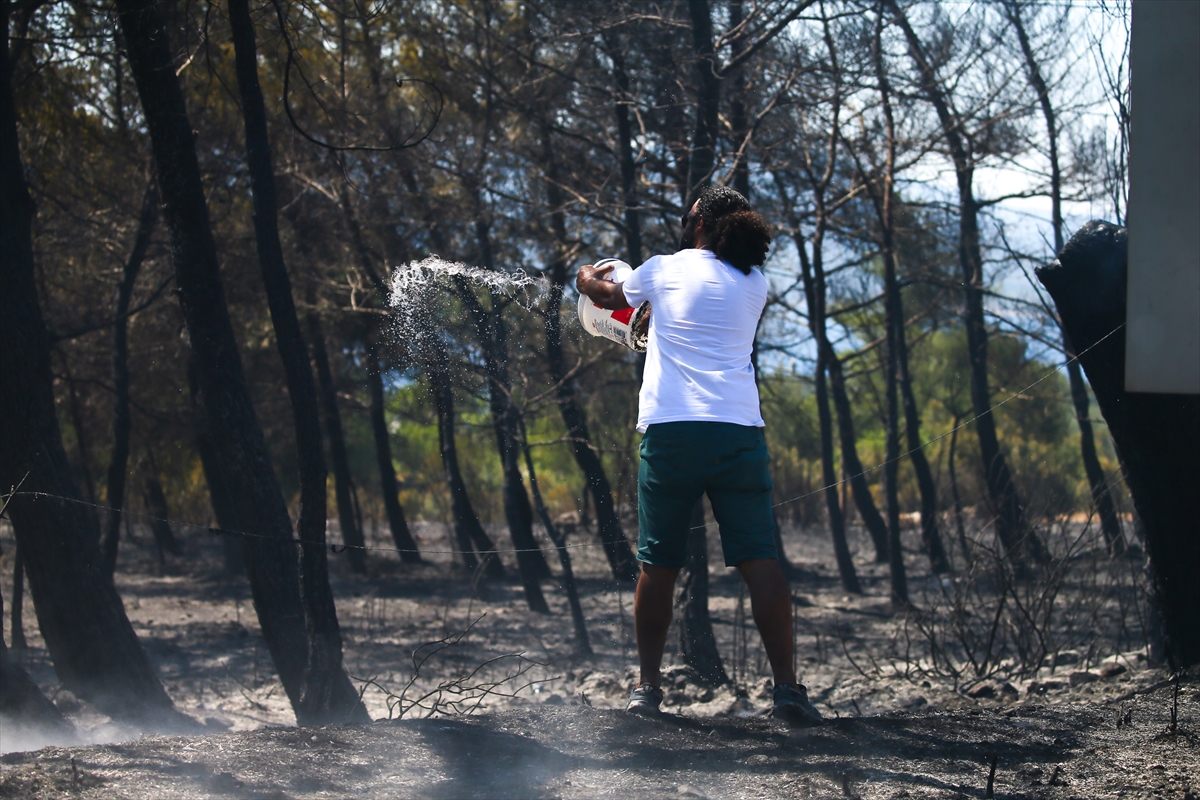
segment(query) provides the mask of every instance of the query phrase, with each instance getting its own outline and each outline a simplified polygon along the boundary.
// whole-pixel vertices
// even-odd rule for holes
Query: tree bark
[[[151,454],[149,468],[143,482],[143,503],[150,517],[150,524],[161,564],[165,561],[165,554],[179,556],[182,552],[172,530],[169,520],[169,509],[156,466]]]
[[[592,446],[585,415],[578,402],[576,386],[568,372],[563,351],[561,311],[567,278],[567,235],[562,193],[558,185],[557,164],[553,157],[548,133],[543,133],[543,159],[548,179],[546,183],[552,230],[559,246],[558,252],[546,271],[550,279],[544,322],[546,341],[546,357],[554,385],[556,398],[575,460],[585,477],[586,484],[592,495],[599,533],[614,579],[632,584],[638,579],[633,553],[623,532],[613,501],[611,487],[599,457]]]
[[[76,743],[76,732],[74,726],[45,695],[20,665],[12,660],[8,649],[0,635],[0,717],[6,721],[7,735],[15,737],[22,728],[27,728],[56,744],[68,745]],[[3,618],[3,600],[0,596],[0,618]]]
[[[226,302],[185,99],[176,75],[165,17],[155,0],[118,0],[117,9],[152,146],[180,301],[191,345],[205,444],[200,453],[209,455],[205,469],[222,529],[255,533],[243,540],[253,599],[267,646],[293,708],[300,710],[308,652],[304,610],[290,520],[251,400]]]
[[[156,185],[151,181],[145,193],[138,226],[130,254],[124,266],[123,276],[117,291],[112,352],[113,404],[113,431],[112,444],[106,479],[106,500],[107,510],[102,548],[104,569],[110,580],[114,574],[117,559],[126,484],[131,423],[127,333],[128,329],[127,315],[135,283],[149,245],[150,237],[157,220],[159,203]]]
[[[505,570],[471,503],[458,463],[455,435],[455,414],[453,392],[444,354],[431,352],[426,360],[426,372],[429,377],[438,421],[439,444],[452,504],[453,528],[466,570],[473,574],[480,564],[474,550],[486,561],[485,574],[491,579],[502,580],[505,576]]]
[[[563,587],[567,596],[575,634],[574,653],[577,657],[591,657],[593,653],[586,626],[586,619],[580,602],[569,551],[564,536],[554,523],[541,495],[523,419],[521,425],[521,435],[525,461],[530,480],[531,489],[538,512],[546,532],[553,542],[557,550],[562,571]]]
[[[691,21],[696,87],[696,118],[693,130],[692,144],[689,155],[686,185],[681,187],[685,210],[689,209],[697,197],[701,188],[710,182],[716,161],[716,139],[719,121],[720,79],[717,74],[716,56],[714,51],[711,12],[708,0],[689,0],[688,5]]]
[[[1090,403],[1081,370],[1068,336],[1063,332],[1064,349],[1070,359],[1067,366],[1070,391],[1080,436],[1081,457],[1094,502],[1101,521],[1101,528],[1110,552],[1114,554],[1124,552],[1126,545],[1120,521],[1102,468],[1098,458],[1090,418]],[[1051,169],[1050,181],[1052,209],[1051,221],[1056,255],[1063,249],[1062,179],[1059,161],[1056,113],[1022,19],[1019,5],[1012,0],[1006,0],[1004,7],[1017,35],[1032,87],[1037,93],[1047,130],[1048,152]]]
[[[994,417],[991,412],[991,395],[988,380],[988,335],[984,313],[983,261],[978,222],[979,205],[973,194],[974,159],[961,122],[954,114],[934,68],[906,16],[894,0],[886,0],[906,39],[911,56],[920,74],[921,89],[935,109],[954,164],[960,205],[959,224],[959,259],[963,279],[965,302],[963,321],[967,336],[970,371],[970,390],[988,495],[996,521],[997,533],[1010,559],[1019,562],[1027,555],[1038,561],[1048,559],[1044,546],[1026,519],[1023,506],[1004,455],[999,445]]]
[[[330,456],[334,474],[335,494],[339,523],[351,569],[358,574],[366,574],[365,539],[356,519],[352,494],[353,490],[344,434],[324,335],[319,315],[315,308],[317,298],[314,290],[311,286],[306,297],[311,309],[306,313],[306,321],[312,346],[312,354],[316,369],[319,392]]]
[[[485,309],[471,287],[461,279],[457,285],[459,296],[470,312],[483,355],[488,388],[489,407],[502,473],[502,502],[528,607],[536,613],[550,613],[540,586],[540,580],[550,577],[551,573],[532,533],[533,515],[520,471],[518,433],[519,412],[513,404],[508,366],[507,325],[504,316],[505,300],[498,293],[489,291],[490,309]],[[482,215],[482,204],[477,198],[475,231],[482,258],[482,266],[491,271],[495,268],[488,225]]]
[[[263,98],[258,78],[255,34],[247,0],[228,0],[228,11],[235,49],[235,63],[242,108],[253,203],[257,251],[277,345],[284,368],[293,415],[299,461],[301,496],[300,520],[302,597],[304,604],[308,652],[300,701],[296,708],[297,723],[305,725],[371,721],[342,664],[342,639],[328,577],[326,538],[326,469],[323,457],[317,394],[279,238],[277,193]]]
[[[846,388],[842,364],[823,329],[821,344],[825,350],[824,360],[829,376],[829,386],[837,416],[837,421],[843,465],[858,511],[873,543],[876,563],[885,563],[889,561],[888,532],[887,525],[874,502],[862,463],[857,453],[857,436],[853,420],[853,411]]]
[[[614,34],[604,37],[613,67],[613,78],[617,96],[614,105],[617,128],[619,169],[620,167],[626,258],[628,263],[635,268],[643,262],[640,207],[636,189],[637,169],[633,152],[633,135],[629,112],[632,101],[629,79],[619,41]]]
[[[839,499],[837,474],[834,462],[833,424],[827,389],[825,349],[818,346],[817,362],[814,371],[814,376],[821,448],[822,477],[828,518],[840,578],[845,592],[861,594],[862,590],[848,545],[842,508]],[[818,326],[823,329],[825,314],[825,299],[823,275],[819,288],[802,237],[797,230],[794,243],[798,251],[810,321],[815,337]]]
[[[685,663],[695,669],[703,679],[714,685],[728,684],[729,680],[716,645],[709,608],[709,588],[707,534],[702,497],[693,510],[687,545],[687,564],[682,578],[679,604],[682,608],[680,631],[680,653]]]
[[[423,563],[417,544],[410,531],[399,497],[399,487],[392,459],[390,437],[385,415],[385,402],[381,363],[376,342],[368,342],[368,380],[370,396],[370,416],[380,477],[381,491],[392,537],[402,562],[410,564]]]
[[[10,2],[0,3],[0,216],[0,342],[0,438],[6,456],[0,460],[0,487],[8,489],[22,482],[22,492],[42,492],[55,497],[16,496],[6,508],[23,558],[41,631],[59,679],[68,689],[117,719],[190,728],[195,724],[176,710],[159,681],[127,617],[116,590],[103,572],[97,518],[75,500],[80,494],[64,449],[54,403],[49,344],[36,288],[32,233],[35,209],[26,185],[20,154],[8,35]]]
[[[24,581],[25,575],[24,559],[19,543],[14,547],[12,603],[10,627],[12,650],[23,650],[27,648],[27,642],[24,631],[23,614],[23,603],[25,591]]]
[[[1200,395],[1126,392],[1124,388],[1127,263],[1127,230],[1094,220],[1082,227],[1067,243],[1054,263],[1035,272],[1054,299],[1068,337],[1079,348],[1081,361],[1117,449],[1138,516],[1142,521],[1151,563],[1156,602],[1161,614],[1168,661],[1178,670],[1200,663],[1200,581],[1200,537],[1195,534],[1200,512],[1200,459]]]

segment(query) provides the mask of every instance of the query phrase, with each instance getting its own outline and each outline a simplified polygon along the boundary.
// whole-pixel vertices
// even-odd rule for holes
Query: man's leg
[[[635,630],[639,659],[640,675],[639,682],[659,687],[661,682],[661,663],[672,615],[674,587],[680,569],[660,567],[643,562],[642,569],[636,589],[634,606]]]
[[[791,600],[787,582],[777,559],[764,559],[748,559],[738,564],[738,568],[746,582],[750,593],[753,618],[760,633],[772,669],[774,684],[796,684]],[[642,640],[639,632],[639,649]]]

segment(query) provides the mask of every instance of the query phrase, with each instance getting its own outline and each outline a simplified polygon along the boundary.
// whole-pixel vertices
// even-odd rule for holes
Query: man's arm
[[[601,308],[612,310],[618,310],[631,307],[625,297],[621,284],[608,281],[603,278],[612,270],[611,266],[597,269],[589,265],[580,268],[576,280],[576,287],[581,294],[585,295]]]

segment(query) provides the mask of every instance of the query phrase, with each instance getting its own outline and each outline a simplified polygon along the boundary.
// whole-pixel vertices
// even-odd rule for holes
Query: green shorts
[[[777,558],[774,537],[775,528],[772,510],[768,453],[762,428],[718,422],[685,422],[650,424],[640,446],[639,493],[639,560],[659,567],[682,568],[686,562],[687,541],[694,505],[707,493],[720,530],[725,565],[736,566],[747,559]]]

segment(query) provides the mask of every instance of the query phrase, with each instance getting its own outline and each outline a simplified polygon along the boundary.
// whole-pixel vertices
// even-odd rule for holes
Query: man
[[[649,339],[636,429],[643,434],[639,480],[639,559],[643,566],[635,594],[635,626],[641,675],[626,708],[635,713],[657,713],[662,697],[660,667],[671,617],[675,581],[686,560],[687,540],[693,506],[707,493],[719,527],[726,566],[737,567],[749,587],[753,614],[771,665],[774,680],[773,713],[795,724],[820,724],[821,716],[795,679],[790,594],[775,549],[768,457],[751,356],[755,332],[766,301],[768,283],[759,269],[771,244],[768,226],[741,194],[724,186],[706,187],[682,221],[683,233],[678,253],[653,257],[621,284],[603,280],[609,269],[580,268],[576,286],[601,308],[617,310],[651,302]]]

